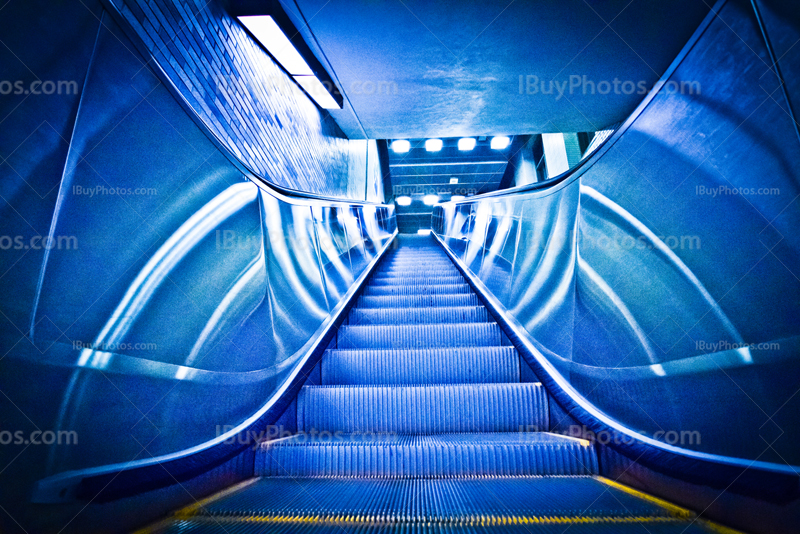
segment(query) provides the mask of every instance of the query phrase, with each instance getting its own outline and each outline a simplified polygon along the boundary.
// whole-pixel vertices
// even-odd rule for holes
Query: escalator
[[[547,393],[446,254],[430,236],[399,236],[401,246],[385,256],[339,330],[337,342],[323,354],[316,376],[305,383],[296,400],[297,431],[291,436],[261,443],[255,455],[255,478],[182,510],[145,532],[195,532],[406,531],[410,532],[471,531],[478,528],[512,532],[720,532],[719,528],[682,509],[599,476],[598,453],[591,442],[551,432]]]

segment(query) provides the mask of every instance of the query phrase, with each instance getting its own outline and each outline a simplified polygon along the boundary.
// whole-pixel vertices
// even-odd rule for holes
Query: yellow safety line
[[[645,493],[607,478],[600,476],[593,477],[603,483],[609,486],[644,500],[648,501],[668,510],[672,514],[683,519],[692,519],[709,529],[719,534],[745,534],[740,531],[727,527],[705,518],[698,517],[697,514],[688,509],[679,506],[654,496]]]
[[[268,516],[262,515],[244,516],[192,516],[190,521],[197,522],[233,523],[309,524],[333,526],[383,526],[422,523],[442,525],[460,525],[479,526],[509,524],[572,524],[579,523],[586,524],[609,523],[666,523],[685,522],[683,518],[664,516],[631,516],[627,517],[611,516],[588,517],[584,516],[577,517],[573,516],[482,516],[478,518],[450,518],[416,521],[411,519],[403,520],[357,516],[307,516],[303,515],[295,516]]]
[[[198,501],[179,510],[169,517],[134,532],[133,534],[152,534],[160,531],[177,519],[185,519],[190,517],[194,517],[198,509],[212,502],[220,499],[245,488],[258,481],[261,477],[255,477],[236,484]]]

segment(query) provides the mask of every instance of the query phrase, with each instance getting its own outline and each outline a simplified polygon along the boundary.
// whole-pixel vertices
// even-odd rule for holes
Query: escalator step
[[[376,270],[375,275],[388,276],[418,276],[422,277],[441,276],[457,276],[461,274],[453,264],[447,265],[443,264],[434,266],[423,263],[417,263],[406,265],[389,265],[383,266]]]
[[[395,296],[390,295],[376,296],[361,296],[358,301],[358,308],[364,308],[405,307],[412,307],[431,306],[435,307],[448,306],[474,306],[482,304],[475,293],[470,294],[446,295],[417,295]]]
[[[343,477],[329,478],[294,478],[284,477],[264,478],[241,491],[200,507],[193,512],[198,516],[279,517],[315,517],[322,521],[368,518],[378,523],[406,524],[427,522],[450,523],[488,519],[490,525],[497,520],[516,518],[639,518],[688,519],[688,517],[604,484],[594,477],[489,477],[432,479],[428,478],[356,479]]]
[[[366,520],[355,523],[351,521],[320,520],[315,517],[295,516],[291,518],[271,518],[259,516],[202,516],[189,519],[177,519],[172,521],[162,530],[157,530],[152,534],[217,534],[221,532],[228,534],[320,534],[342,534],[355,531],[364,534],[475,534],[479,533],[490,534],[590,534],[710,534],[717,531],[706,530],[698,522],[657,517],[653,518],[566,518],[558,516],[536,518],[535,522],[516,518],[508,518],[507,525],[498,519],[495,524],[482,524],[478,526],[463,522],[442,523],[434,522],[404,523],[394,524]]]
[[[415,350],[328,350],[321,360],[321,380],[323,385],[373,385],[471,383],[485,383],[520,382],[520,358],[514,347],[481,347],[458,349],[447,348]]]
[[[368,348],[381,349],[404,348],[412,349],[442,347],[500,346],[502,342],[500,327],[495,323],[469,323],[465,324],[403,325],[344,326],[339,329],[337,349],[357,349]]]
[[[593,448],[588,442],[547,433],[516,433],[501,434],[457,434],[426,436],[415,436],[391,434],[321,435],[312,436],[301,434],[292,438],[264,443],[256,455],[256,476],[316,476],[375,477],[440,477],[522,475],[597,475],[597,458]]]
[[[393,285],[389,286],[377,285],[371,285],[366,287],[363,294],[366,296],[374,296],[389,295],[393,296],[410,295],[423,295],[438,294],[443,295],[464,294],[468,294],[472,292],[471,287],[465,282],[454,284],[428,285]]]
[[[484,306],[463,307],[438,307],[416,308],[356,308],[352,310],[349,319],[350,325],[417,324],[470,323],[489,322],[488,312]]]
[[[397,276],[376,276],[370,281],[373,286],[417,285],[448,285],[464,283],[464,278],[459,275],[442,275],[434,277],[430,276],[426,277],[415,277],[407,276],[403,277]]]
[[[545,391],[540,383],[519,383],[515,384],[467,384],[424,386],[307,386],[302,388],[297,399],[297,416],[298,432],[324,431],[353,433],[364,432],[392,432],[410,434],[427,434],[461,432],[516,432],[521,430],[548,430],[548,409]]]

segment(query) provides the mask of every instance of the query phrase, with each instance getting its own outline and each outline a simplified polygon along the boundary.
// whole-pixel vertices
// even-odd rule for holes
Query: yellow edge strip
[[[259,516],[191,516],[191,522],[233,523],[308,524],[334,526],[390,526],[419,523],[442,525],[459,525],[476,526],[510,524],[579,524],[616,523],[672,523],[685,521],[684,519],[673,517],[636,516],[624,517],[605,516],[595,517],[551,516],[482,516],[473,518],[455,519],[438,519],[415,521],[399,521],[395,519],[386,519],[364,516]]]
[[[152,534],[160,531],[173,523],[175,519],[184,519],[190,517],[194,517],[197,510],[206,505],[243,489],[258,481],[261,477],[256,477],[241,482],[209,496],[179,510],[169,517],[134,532],[133,534]]]
[[[697,517],[697,514],[685,508],[681,507],[659,498],[645,493],[601,476],[595,476],[594,478],[603,483],[609,486],[629,494],[657,505],[668,510],[672,514],[683,519],[691,519],[701,524],[708,529],[719,534],[745,534],[740,531],[724,526],[707,519]]]

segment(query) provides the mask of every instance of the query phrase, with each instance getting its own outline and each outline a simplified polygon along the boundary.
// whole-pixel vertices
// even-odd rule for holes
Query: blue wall
[[[326,112],[320,110],[277,64],[253,40],[239,23],[226,12],[218,1],[188,0],[179,3],[168,0],[119,0],[114,3],[142,41],[158,66],[164,70],[194,111],[221,142],[256,174],[272,182],[289,188],[352,199],[364,199],[367,179],[366,165],[377,166],[377,158],[367,162],[367,143],[349,141]]]
[[[30,446],[15,444],[0,447],[4,483],[0,485],[0,500],[23,524],[39,516],[25,507],[37,480],[71,470],[148,459],[216,440],[222,426],[241,424],[259,410],[300,363],[309,343],[388,237],[393,219],[385,207],[286,199],[259,188],[240,164],[205,130],[207,116],[198,121],[120,26],[98,2],[65,2],[12,2],[3,8],[0,30],[5,47],[0,51],[0,80],[20,81],[26,89],[34,80],[68,82],[60,94],[0,94],[0,382],[0,429],[27,434],[36,430],[77,432],[77,443]],[[269,111],[284,124],[267,133],[248,131],[248,122],[225,123],[263,143],[262,150],[252,161],[271,169],[265,176],[280,184],[310,191],[365,199],[367,175],[380,177],[376,158],[368,161],[369,142],[345,140],[298,88],[290,86],[286,94],[276,93],[253,114]],[[235,44],[216,29],[214,35],[240,51],[250,46],[263,67],[280,73],[254,45]],[[199,17],[211,26],[226,17],[216,10],[217,19]],[[382,200],[381,190],[370,189],[370,199]],[[247,60],[239,56],[228,58],[233,65]],[[0,529],[14,523],[3,516]]]

